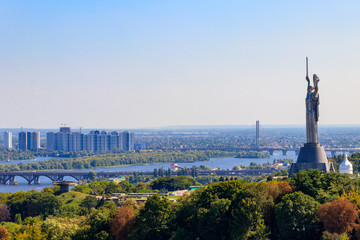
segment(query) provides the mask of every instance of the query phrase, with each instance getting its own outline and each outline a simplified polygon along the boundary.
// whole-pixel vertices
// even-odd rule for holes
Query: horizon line
[[[121,128],[109,128],[103,127],[95,128],[91,127],[87,128],[82,128],[82,130],[96,130],[94,129],[107,130],[105,129],[113,130],[118,129],[123,130],[127,129],[128,130],[152,130],[175,129],[204,129],[208,128],[212,129],[221,128],[246,128],[250,127],[255,126],[255,122],[254,124],[250,124],[228,125],[173,125],[165,126],[143,127]],[[302,128],[306,126],[305,124],[260,124],[261,127],[276,128]],[[360,127],[360,124],[321,124],[318,128],[327,127]],[[43,130],[58,129],[61,127],[42,128],[38,128],[28,127],[30,128],[20,127],[16,128],[12,127],[7,127],[9,128],[3,127],[5,128],[0,128],[0,130],[12,129],[17,130],[36,129]],[[81,129],[79,128],[72,128],[71,126],[67,126],[73,129]]]

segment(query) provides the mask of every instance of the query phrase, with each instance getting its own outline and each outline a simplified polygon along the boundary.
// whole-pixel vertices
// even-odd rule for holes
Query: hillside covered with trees
[[[284,178],[282,182],[273,180],[265,182],[251,183],[241,180],[216,181],[179,198],[174,202],[170,196],[158,196],[159,189],[175,190],[188,188],[190,185],[197,184],[191,177],[167,177],[159,178],[150,183],[140,183],[133,185],[126,181],[116,183],[107,181],[93,182],[76,186],[73,190],[67,193],[59,193],[57,187],[47,188],[40,192],[33,191],[10,194],[0,193],[0,216],[1,220],[0,239],[131,239],[135,240],[160,239],[193,239],[206,240],[241,239],[342,239],[360,239],[359,215],[360,193],[359,189],[360,183],[359,178],[351,179],[349,175],[334,173],[323,174],[317,170],[299,172],[291,179]],[[137,202],[134,198],[120,199],[117,205],[104,197],[115,193],[123,193],[129,196],[133,193],[151,193],[145,203]],[[97,197],[89,194],[97,192]]]

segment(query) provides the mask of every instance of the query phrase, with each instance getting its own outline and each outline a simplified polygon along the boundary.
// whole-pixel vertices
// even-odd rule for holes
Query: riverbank
[[[6,164],[0,165],[0,171],[31,171],[54,170],[86,170],[107,167],[136,165],[160,163],[171,163],[178,162],[182,163],[186,162],[205,161],[211,158],[218,157],[223,157],[234,156],[237,152],[216,151],[206,150],[204,151],[192,151],[160,152],[162,151],[154,152],[126,153],[112,153],[102,154],[77,158],[68,158],[59,160],[53,158],[48,160],[29,162],[30,163],[21,162],[14,164]]]
[[[232,169],[236,165],[240,165],[249,166],[252,161],[258,164],[263,164],[267,162],[272,163],[274,159],[278,159],[291,158],[296,159],[295,152],[290,151],[287,156],[283,156],[281,152],[275,152],[274,155],[267,158],[252,159],[252,158],[241,159],[232,157],[211,158],[207,161],[183,162],[173,162],[182,167],[186,167],[190,168],[194,166],[200,167],[202,165],[212,168],[218,167],[221,169]],[[76,170],[71,170],[80,172],[87,171],[103,172],[124,171],[129,171],[131,172],[136,171],[143,172],[148,171],[152,171],[156,168],[158,169],[162,168],[166,169],[170,168],[170,163],[158,163],[154,164],[147,164],[137,165],[119,166],[94,168],[90,169]],[[0,184],[0,192],[10,192],[35,190],[39,191],[46,187],[53,186],[51,180],[45,177],[40,177],[40,185],[28,185],[26,180],[21,177],[16,177],[17,182],[18,180],[18,185],[6,185]],[[65,177],[65,180],[72,181],[77,181],[70,177]]]

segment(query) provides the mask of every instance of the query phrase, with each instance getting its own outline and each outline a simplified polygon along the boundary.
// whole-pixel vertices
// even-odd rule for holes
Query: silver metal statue
[[[313,86],[311,85],[310,80],[308,74],[308,58],[306,58],[306,80],[308,83],[306,101],[306,129],[307,143],[318,143],[318,129],[319,107],[319,101],[318,84],[320,80],[316,74],[313,75]]]
[[[308,58],[306,58],[306,80],[308,83],[307,89],[306,104],[306,133],[307,141],[300,149],[298,157],[297,162],[292,164],[290,169],[289,176],[291,177],[295,174],[303,170],[318,169],[325,173],[331,172],[335,172],[334,168],[333,163],[328,161],[326,155],[325,151],[318,141],[318,129],[319,107],[319,97],[318,88],[319,78],[315,73],[313,76],[313,86],[310,82],[308,74]]]

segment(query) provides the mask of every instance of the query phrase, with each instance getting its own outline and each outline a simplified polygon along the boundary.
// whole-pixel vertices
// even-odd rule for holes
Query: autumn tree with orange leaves
[[[284,196],[293,192],[293,188],[290,186],[288,182],[283,182],[271,181],[273,182],[268,182],[269,189],[269,193],[272,197],[275,203],[279,203]]]
[[[7,240],[9,238],[10,234],[5,227],[0,226],[0,240]]]
[[[110,226],[112,234],[115,240],[125,240],[130,239],[129,235],[133,232],[134,228],[135,218],[135,212],[133,208],[129,206],[125,206],[118,208],[114,216],[110,221]]]
[[[341,234],[344,233],[351,234],[354,228],[359,225],[359,221],[358,210],[356,204],[352,204],[346,199],[338,199],[340,200],[335,200],[331,202],[321,205],[319,211],[319,220],[324,224],[324,228],[327,232]]]

